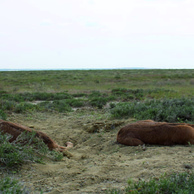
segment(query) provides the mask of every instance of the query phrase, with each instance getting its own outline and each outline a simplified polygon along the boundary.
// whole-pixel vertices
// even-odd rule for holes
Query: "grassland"
[[[93,70],[59,71],[32,71],[0,72],[0,119],[4,119],[28,126],[31,126],[48,134],[60,144],[64,145],[64,141],[72,141],[75,145],[72,152],[75,157],[72,159],[65,159],[61,164],[48,159],[45,168],[40,164],[33,165],[29,162],[22,167],[20,173],[10,170],[5,166],[0,166],[3,170],[3,175],[13,176],[20,180],[25,180],[24,183],[33,189],[45,192],[62,193],[67,190],[68,193],[101,192],[105,192],[111,189],[110,193],[140,193],[139,188],[150,184],[146,182],[150,180],[150,183],[158,193],[159,189],[156,179],[160,180],[161,173],[166,173],[170,177],[172,172],[179,173],[177,172],[188,173],[183,177],[193,176],[192,164],[193,156],[193,147],[171,147],[167,149],[166,147],[148,147],[144,153],[141,148],[127,147],[115,144],[116,134],[119,128],[129,122],[142,119],[152,119],[157,121],[178,122],[185,122],[194,123],[194,69],[188,70],[150,70]],[[51,177],[58,179],[58,185],[53,186],[53,181],[49,181]],[[129,178],[136,182],[131,186],[125,184]],[[43,183],[50,185],[48,188],[43,186],[41,181],[36,181],[44,179]],[[62,173],[65,178],[66,182],[61,179]],[[191,166],[189,171],[185,166]],[[145,180],[138,183],[138,179]],[[1,148],[1,153],[6,154]],[[154,181],[149,178],[154,176]],[[3,183],[9,179],[5,178]],[[27,174],[30,170],[31,175]],[[112,191],[111,188],[117,188]],[[136,170],[133,169],[135,164]],[[125,172],[129,172],[130,176]],[[165,183],[165,179],[161,180]]]
[[[141,88],[146,89],[163,88],[177,92],[176,96],[184,95],[188,96],[194,94],[191,89],[194,84],[194,70],[82,70],[76,71],[30,71],[4,72],[0,72],[0,90],[13,93],[26,92],[62,92],[67,91],[71,93],[86,92],[94,90],[103,91],[109,91],[116,88],[124,88],[137,89]]]

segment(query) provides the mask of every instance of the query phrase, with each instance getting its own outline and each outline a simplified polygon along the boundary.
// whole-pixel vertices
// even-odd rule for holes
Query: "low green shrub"
[[[55,110],[59,112],[71,112],[72,110],[72,109],[68,103],[67,104],[66,100],[60,100],[56,101],[53,101],[52,105],[53,104],[54,111]]]
[[[194,121],[194,101],[193,97],[192,99],[180,98],[182,99],[174,99],[152,100],[147,100],[143,102],[120,103],[119,103],[114,106],[110,111],[113,117],[117,118],[128,117],[133,117],[139,120],[150,119],[157,121],[176,122],[181,122]]]
[[[32,192],[27,188],[25,188],[21,183],[20,184],[18,180],[10,178],[11,177],[6,177],[0,180],[0,193],[5,194],[28,194]]]
[[[35,105],[30,103],[24,102],[22,102],[18,104],[17,103],[13,111],[14,112],[19,113],[23,113],[27,111],[33,111],[37,109],[37,105]]]
[[[159,180],[151,179],[151,180],[147,182],[143,180],[133,184],[132,182],[129,182],[129,185],[126,190],[126,193],[150,194],[156,193],[167,194],[179,193],[192,194],[194,190],[194,174],[185,173],[181,173],[179,174],[175,173],[168,177],[162,176]]]
[[[1,95],[0,98],[0,99],[12,101],[16,102],[33,101],[39,100],[46,101],[57,100],[70,99],[73,97],[69,94],[64,92],[65,93],[53,93],[37,92],[33,93],[25,92],[26,93],[10,94],[6,93]]]
[[[72,110],[71,106],[65,101],[67,100],[55,100],[57,101],[49,102],[42,102],[39,104],[38,105],[39,109],[43,111],[50,111],[65,112],[71,112]]]
[[[0,104],[0,108],[3,110],[14,111],[15,107],[17,104],[15,101],[7,100],[1,100]]]
[[[74,97],[87,97],[88,95],[89,94],[81,93],[76,93],[71,95]]]
[[[120,88],[116,88],[111,91],[111,93],[117,97],[120,100],[124,101],[136,99],[134,100],[143,100],[147,98],[155,99],[155,98],[159,99],[166,96],[171,97],[173,97],[176,93],[175,91],[161,88],[149,89],[132,89]]]
[[[84,105],[84,101],[81,99],[67,99],[66,102],[68,104],[72,107],[83,107]]]
[[[8,92],[1,90],[0,91],[0,95],[5,94]]]
[[[102,109],[105,104],[106,106],[107,100],[108,102],[107,98],[101,97],[95,97],[90,100],[90,105],[94,107],[99,107],[97,108]]]
[[[6,120],[7,116],[4,112],[4,111],[0,109],[0,119],[5,120]]]
[[[112,94],[116,96],[116,97],[121,99],[123,101],[137,99],[139,100],[143,98],[148,93],[145,90],[141,89],[132,89],[120,88],[116,88],[118,89],[113,89],[112,92]]]
[[[17,103],[13,101],[7,100],[2,100],[0,104],[0,108],[4,111],[9,111],[17,113],[23,113],[29,111],[33,111],[38,109],[37,105],[31,104],[33,103],[21,102]]]
[[[97,98],[103,96],[101,95],[103,94],[98,91],[92,91],[91,94],[90,94],[87,96],[91,99],[92,98]]]
[[[17,139],[11,143],[10,144],[9,140],[11,137],[11,135],[4,134],[0,133],[0,164],[1,164],[7,167],[18,167],[22,164],[28,161],[39,162],[43,162],[43,156],[47,156],[55,160],[58,160],[63,158],[62,154],[55,151],[50,151],[43,141],[35,136],[36,132],[30,133],[25,133],[25,132],[20,135],[19,135]]]
[[[127,187],[125,192],[124,193],[129,194],[176,194],[174,193],[181,194],[192,194],[194,190],[194,173],[173,173],[172,175],[168,176],[163,175],[157,180],[153,178],[148,181],[141,180],[137,182],[134,182],[130,180],[128,182],[128,187]],[[120,189],[113,189],[106,193],[113,194],[118,194],[123,193]]]

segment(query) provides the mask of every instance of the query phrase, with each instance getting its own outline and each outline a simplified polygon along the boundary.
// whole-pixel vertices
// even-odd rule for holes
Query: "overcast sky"
[[[90,68],[120,68],[125,67],[170,68],[194,68],[194,0],[0,0],[0,69],[55,69],[59,68],[64,69],[69,68],[73,69]]]

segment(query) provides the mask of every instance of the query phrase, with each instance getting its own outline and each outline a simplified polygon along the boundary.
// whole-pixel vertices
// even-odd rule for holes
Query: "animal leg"
[[[123,139],[122,138],[118,138],[117,141],[122,144],[130,146],[136,146],[146,144],[144,142],[137,138],[129,137]]]
[[[73,147],[73,143],[69,142],[67,142],[66,145],[66,147],[57,145],[56,151],[57,150],[62,152],[67,150],[68,149]]]

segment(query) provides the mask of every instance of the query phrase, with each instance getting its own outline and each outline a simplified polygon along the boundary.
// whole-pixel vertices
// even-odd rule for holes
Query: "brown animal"
[[[117,135],[117,142],[118,142],[125,145],[132,146],[136,146],[146,144],[164,145],[185,144],[194,144],[194,125],[190,124],[182,123],[173,123],[159,122],[155,122],[151,120],[145,120],[143,121],[139,121],[128,125],[120,129]]]
[[[22,132],[33,132],[33,130],[25,126],[24,126],[10,122],[5,121],[0,119],[0,132],[5,133],[12,135],[11,140],[10,138],[9,142],[13,142]],[[73,144],[71,142],[67,142],[67,147],[60,146],[55,142],[48,136],[44,133],[43,132],[35,131],[36,135],[34,136],[41,138],[46,145],[47,145],[50,150],[55,150],[63,152],[64,151],[68,148],[73,147]]]

